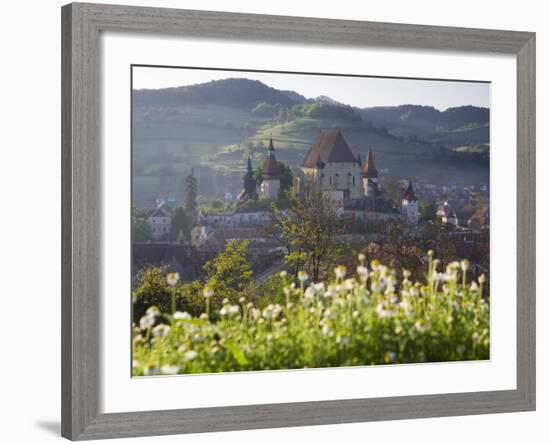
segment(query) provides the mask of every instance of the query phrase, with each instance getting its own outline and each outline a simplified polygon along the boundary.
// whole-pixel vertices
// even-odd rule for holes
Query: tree
[[[140,210],[136,208],[132,208],[132,242],[146,242],[152,240],[152,231],[150,226],[146,219],[145,214]]]
[[[178,283],[175,287],[171,287],[167,284],[166,277],[167,271],[166,267],[150,267],[140,271],[138,278],[138,285],[133,291],[133,321],[137,323],[149,307],[154,306],[158,307],[162,313],[166,313],[171,312],[171,292],[176,291],[176,309],[179,311],[186,311],[194,316],[198,316],[205,311],[205,303],[203,295],[203,284],[199,280]]]
[[[296,276],[301,268],[309,273],[315,283],[320,280],[321,273],[331,269],[341,250],[341,246],[338,241],[337,236],[344,232],[344,224],[337,212],[337,206],[331,196],[318,187],[313,187],[300,196],[292,189],[286,192],[289,205],[289,209],[283,213],[274,208],[273,213],[275,220],[274,225],[280,232],[280,236],[288,250],[284,260]]]
[[[190,173],[186,178],[186,192],[185,207],[188,215],[193,218],[196,214],[197,206],[197,201],[198,189],[197,180],[194,175],[194,171],[192,167]]]
[[[170,230],[170,235],[172,240],[176,240],[179,243],[183,243],[186,241],[190,240],[191,228],[191,223],[190,218],[186,211],[182,206],[178,206],[175,210],[172,218]]]
[[[433,202],[428,202],[426,203],[421,203],[420,206],[420,215],[421,221],[425,222],[430,221],[435,221],[436,219],[437,205]]]
[[[433,250],[434,254],[441,262],[442,267],[455,260],[457,256],[455,241],[446,234],[445,230],[435,224],[427,224],[420,230],[411,230],[403,220],[387,221],[380,233],[379,240],[365,244],[363,250],[369,260],[376,259],[382,263],[396,269],[405,269],[412,273],[412,280],[421,280],[425,275],[427,265],[424,258],[428,250]]]
[[[226,244],[225,249],[221,252],[213,259],[205,264],[203,268],[207,276],[206,281],[206,287],[212,289],[214,293],[215,302],[227,298],[234,302],[236,302],[240,293],[251,283],[253,274],[251,266],[246,257],[247,249],[248,251],[249,241],[231,241]]]

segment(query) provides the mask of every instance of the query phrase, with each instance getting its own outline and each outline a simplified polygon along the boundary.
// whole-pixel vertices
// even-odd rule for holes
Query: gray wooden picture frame
[[[74,440],[252,429],[504,412],[535,410],[535,33],[307,18],[75,3],[62,7],[62,436]],[[146,33],[318,44],[337,46],[368,46],[508,54],[517,57],[517,388],[513,390],[327,401],[117,413],[100,413],[99,408],[100,260],[100,179],[101,175],[99,98],[100,58],[99,34],[105,31]]]

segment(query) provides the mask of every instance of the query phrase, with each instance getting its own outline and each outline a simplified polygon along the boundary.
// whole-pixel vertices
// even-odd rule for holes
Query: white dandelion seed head
[[[188,312],[184,311],[184,312],[177,311],[173,314],[173,318],[176,320],[190,320],[192,317]]]
[[[154,326],[156,319],[152,316],[146,315],[141,318],[139,323],[140,327],[142,330],[146,330]]]
[[[150,306],[146,311],[146,313],[148,316],[155,317],[155,318],[160,316],[160,310],[155,306]]]
[[[158,324],[157,326],[153,328],[152,333],[154,337],[163,337],[167,335],[170,331],[171,330],[170,326],[169,326],[165,324]]]
[[[167,282],[169,286],[174,286],[179,282],[180,278],[180,277],[179,273],[175,272],[171,273],[168,273],[166,279]]]
[[[194,350],[189,350],[185,352],[184,352],[183,356],[185,360],[190,361],[197,357],[198,353]]]
[[[174,375],[179,373],[180,367],[176,365],[172,365],[166,364],[160,368],[160,373],[164,375]]]
[[[335,274],[338,279],[342,279],[345,277],[346,273],[346,267],[345,267],[341,265],[339,266],[337,266],[334,270]]]
[[[304,298],[309,301],[313,301],[315,296],[315,292],[312,286],[311,286],[307,288],[304,293]]]

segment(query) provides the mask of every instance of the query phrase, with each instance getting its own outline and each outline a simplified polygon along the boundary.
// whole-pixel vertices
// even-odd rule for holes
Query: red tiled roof
[[[356,159],[340,131],[337,129],[325,129],[320,132],[315,142],[309,151],[303,164],[304,167],[309,168],[315,168],[319,158],[324,163],[337,162],[356,163]]]

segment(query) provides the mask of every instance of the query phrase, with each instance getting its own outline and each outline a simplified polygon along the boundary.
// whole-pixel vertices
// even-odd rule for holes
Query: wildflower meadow
[[[333,277],[324,282],[312,282],[304,271],[290,277],[283,271],[277,276],[281,297],[272,301],[252,301],[243,294],[235,302],[225,297],[215,309],[211,302],[216,296],[214,289],[207,286],[201,287],[199,297],[204,300],[200,314],[180,310],[176,300],[178,286],[184,285],[174,272],[164,277],[169,288],[162,311],[157,305],[150,305],[139,319],[134,319],[133,334],[133,375],[138,376],[331,367],[385,364],[396,364],[489,359],[490,342],[489,327],[489,297],[484,292],[484,275],[475,280],[467,280],[468,261],[453,262],[440,271],[440,262],[429,254],[428,272],[423,282],[412,282],[410,273],[405,270],[395,270],[374,261],[367,265],[365,255],[360,255],[355,271],[336,266]]]

